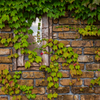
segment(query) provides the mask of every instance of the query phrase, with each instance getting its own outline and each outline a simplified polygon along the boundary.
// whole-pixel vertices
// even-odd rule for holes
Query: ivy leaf
[[[94,85],[95,84],[95,80],[93,78],[90,83]]]
[[[68,51],[70,52],[74,49],[72,47],[68,47]]]
[[[61,78],[63,76],[61,72],[59,72],[58,74],[57,72],[57,77]]]
[[[29,32],[27,33],[32,35],[34,33],[33,30],[29,29],[28,31]]]
[[[58,45],[54,45],[52,49],[54,50],[54,51],[58,49],[57,46]]]
[[[6,39],[4,38],[5,39],[1,39],[1,43],[3,44],[6,43]]]
[[[19,56],[16,52],[14,55],[15,58],[18,58]]]
[[[74,67],[78,70],[81,68],[79,67],[81,66],[77,65]]]
[[[53,71],[51,74],[52,77],[55,77],[56,75],[55,71],[54,73]]]
[[[15,94],[19,94],[20,92],[19,88],[18,90],[17,88],[15,91]]]
[[[100,21],[100,13],[98,16],[98,20]]]
[[[35,60],[37,63],[42,62],[42,58],[40,56],[36,56]]]
[[[48,94],[47,98],[51,100],[53,96],[51,92],[50,94]]]
[[[57,98],[58,94],[55,92],[53,95],[54,98]]]
[[[52,81],[52,77],[48,77],[47,80],[47,81],[51,82],[49,81]]]
[[[56,82],[59,80],[57,79],[59,78],[55,77],[52,79]]]
[[[54,85],[55,88],[58,88],[59,86],[58,82],[57,84],[56,82]]]
[[[49,74],[51,72],[51,68],[46,68],[46,70]]]
[[[31,98],[35,99],[36,98],[36,94],[31,94]]]
[[[48,88],[50,88],[55,84],[53,82],[49,82],[48,84]]]
[[[21,48],[21,43],[16,43],[15,42],[14,47],[16,50]]]
[[[11,38],[8,38],[7,41],[7,43],[10,43],[11,42]]]
[[[33,61],[34,63],[34,58],[32,58],[28,60],[32,63]]]
[[[48,46],[51,47],[54,45],[52,43],[48,43]]]
[[[59,55],[62,54],[62,50],[57,50],[57,52],[55,52]]]
[[[59,43],[58,45],[59,49],[63,48],[64,46],[64,44],[63,43]]]
[[[58,40],[54,40],[54,42],[52,42],[56,45],[58,42]]]
[[[69,67],[69,69],[73,70],[74,69],[74,65],[71,64]]]
[[[64,52],[68,51],[67,50],[67,48],[65,47],[61,50]]]
[[[66,61],[68,64],[72,62],[72,59],[67,59]]]
[[[8,75],[5,77],[9,80],[12,78],[11,75]]]
[[[78,58],[78,54],[76,52],[74,55],[74,58]]]
[[[3,74],[7,75],[9,72],[6,68],[4,71],[3,69]]]
[[[25,64],[25,68],[30,68],[30,66],[31,66],[29,61],[28,60]]]

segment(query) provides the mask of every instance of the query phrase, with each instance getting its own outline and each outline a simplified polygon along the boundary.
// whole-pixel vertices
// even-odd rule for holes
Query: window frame
[[[20,56],[16,59],[15,57],[13,60],[14,63],[13,70],[31,70],[29,69],[33,70],[39,70],[39,66],[44,65],[49,66],[50,62],[50,56],[47,54],[43,54],[42,57],[42,61],[43,59],[42,63],[37,64],[37,63],[34,62],[32,63],[30,68],[28,69],[25,69],[24,65],[25,67],[25,62],[28,60],[24,60],[24,54],[22,54],[20,53],[21,49],[17,50],[16,51],[14,48],[13,53],[18,53],[19,55]],[[47,16],[47,14],[44,14],[42,17],[42,38],[50,39],[51,38],[52,40],[52,17],[50,20]],[[46,43],[46,41],[42,41],[42,45],[45,45]],[[49,53],[51,50],[47,47],[46,48],[46,49]],[[14,35],[15,37],[15,34]]]

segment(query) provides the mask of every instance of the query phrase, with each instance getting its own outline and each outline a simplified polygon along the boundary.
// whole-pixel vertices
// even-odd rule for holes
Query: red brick
[[[90,85],[92,83],[90,83],[92,79],[84,79],[84,85]]]
[[[100,46],[100,40],[96,40],[95,42],[94,40],[94,45],[96,46]]]
[[[12,59],[10,59],[7,57],[0,57],[0,63],[12,63]]]

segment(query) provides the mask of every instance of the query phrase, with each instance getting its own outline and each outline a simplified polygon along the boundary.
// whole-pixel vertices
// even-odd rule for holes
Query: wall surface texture
[[[55,39],[60,40],[58,41],[64,43],[66,47],[73,47],[74,53],[75,51],[78,55],[79,54],[78,62],[80,63],[81,69],[83,72],[84,73],[80,76],[74,76],[73,78],[71,77],[69,67],[67,66],[62,67],[61,64],[65,61],[61,59],[58,60],[59,64],[59,71],[61,71],[63,75],[63,76],[59,81],[59,86],[60,86],[56,91],[59,95],[57,99],[54,100],[100,100],[100,87],[98,86],[97,86],[94,88],[90,88],[88,87],[90,84],[91,79],[96,78],[100,76],[100,72],[96,70],[100,69],[100,63],[95,60],[95,52],[100,46],[100,37],[90,37],[86,36],[84,37],[81,35],[76,31],[75,30],[63,27],[61,28],[55,28],[59,26],[69,25],[69,26],[78,28],[79,27],[85,27],[87,23],[79,20],[76,21],[75,19],[70,17],[70,13],[66,12],[66,14],[65,16],[55,20],[52,20],[52,38]],[[18,80],[18,83],[21,85],[34,86],[34,88],[31,92],[37,94],[36,98],[30,100],[48,100],[47,97],[47,93],[49,93],[53,90],[48,90],[47,87],[47,80],[46,82],[47,75],[43,72],[38,70],[40,69],[38,67],[37,70],[24,70],[22,71],[22,75],[20,80]],[[11,44],[7,47],[4,47],[1,43],[0,45],[0,70],[8,69],[10,71],[11,75],[14,75],[13,66],[14,63],[12,59],[8,59],[7,56],[13,53],[13,44]],[[0,30],[0,37],[5,38],[13,37],[12,31],[7,25],[4,29]],[[5,93],[1,91],[1,88],[0,89],[0,100],[12,100],[12,96],[6,95],[5,94]],[[97,27],[100,27],[99,22],[95,23]],[[75,84],[72,86],[70,86],[70,82],[74,82]],[[84,87],[83,88],[84,91],[80,91],[80,87]],[[23,100],[29,100],[24,96],[23,96]],[[77,78],[80,78],[80,81],[77,81]],[[94,71],[89,71],[89,70],[93,70]],[[0,86],[0,87],[2,87],[1,83]],[[44,78],[44,82],[43,80]]]

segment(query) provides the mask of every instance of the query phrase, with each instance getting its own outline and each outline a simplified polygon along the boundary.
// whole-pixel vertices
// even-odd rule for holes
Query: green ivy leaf
[[[61,72],[59,72],[58,74],[57,72],[57,77],[61,78],[63,76]]]
[[[57,76],[56,75],[56,72],[52,72],[51,75],[53,77]]]
[[[5,39],[1,39],[1,43],[3,44],[6,43],[6,39],[4,38]]]
[[[42,62],[42,58],[40,56],[36,56],[35,60],[37,63]]]
[[[69,67],[69,69],[73,70],[74,69],[74,65],[71,64]]]
[[[55,88],[58,88],[59,86],[58,82],[57,84],[56,82],[54,85]]]
[[[55,84],[53,82],[49,82],[48,84],[48,88],[50,88]]]
[[[29,29],[28,31],[29,32],[27,33],[32,35],[34,33],[33,30]]]
[[[58,40],[54,40],[53,44],[54,42],[54,45],[58,44]]]
[[[53,95],[54,98],[57,98],[58,96],[59,95],[55,92]]]
[[[48,77],[47,80],[47,81],[51,82],[52,81],[52,77]]]
[[[31,65],[29,61],[28,60],[25,64],[25,68],[30,68]]]
[[[47,98],[51,100],[53,96],[51,92],[50,94],[48,94]]]
[[[58,45],[54,45],[52,49],[54,50],[54,51],[58,49],[57,46]]]
[[[59,49],[63,48],[64,46],[64,44],[63,43],[59,43],[58,45]]]
[[[52,79],[56,82],[59,80],[57,79],[59,78],[55,77]]]

